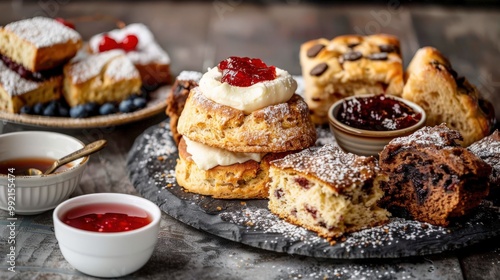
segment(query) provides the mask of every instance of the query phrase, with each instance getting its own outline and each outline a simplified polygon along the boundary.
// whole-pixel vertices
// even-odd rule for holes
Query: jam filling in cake
[[[17,63],[4,55],[0,54],[0,59],[4,64],[7,67],[12,71],[17,73],[21,77],[24,79],[36,82],[42,82],[48,80],[53,77],[62,75],[63,69],[63,65],[48,70],[33,72],[26,68],[21,64]]]

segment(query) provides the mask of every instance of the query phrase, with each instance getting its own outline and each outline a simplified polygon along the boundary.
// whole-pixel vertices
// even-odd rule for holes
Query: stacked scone
[[[268,196],[269,168],[270,161],[281,158],[288,153],[312,146],[316,139],[316,130],[310,119],[307,104],[295,92],[297,84],[287,71],[272,66],[268,66],[258,59],[231,57],[220,62],[217,67],[208,70],[201,79],[198,87],[193,88],[190,93],[178,122],[178,132],[183,135],[179,145],[179,157],[176,168],[176,176],[178,183],[188,191],[220,198],[264,198]]]
[[[36,17],[11,23],[0,28],[0,110],[18,114],[22,106],[26,105],[31,106],[37,103],[43,103],[61,98],[62,66],[76,54],[82,43],[81,36],[74,30],[53,19],[42,17]]]

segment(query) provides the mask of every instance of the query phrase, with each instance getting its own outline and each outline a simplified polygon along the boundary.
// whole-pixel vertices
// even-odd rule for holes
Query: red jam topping
[[[121,232],[128,231],[140,228],[150,223],[152,219],[146,211],[134,206],[132,206],[121,204],[92,204],[80,206],[70,210],[63,216],[62,221],[66,224],[73,227],[84,230],[98,232]]]
[[[259,82],[273,80],[276,78],[276,68],[273,66],[268,66],[261,60],[257,58],[239,57],[230,57],[227,59],[222,61],[218,64],[218,68],[222,71],[222,77],[221,82],[226,82],[232,86],[247,87]]]
[[[409,127],[417,123],[422,117],[420,113],[416,113],[413,109],[404,103],[384,95],[377,95],[372,97],[359,97],[350,99],[342,103],[336,116],[339,121],[349,126],[365,130],[384,131],[388,131],[401,129]]]
[[[53,19],[60,23],[72,29],[75,29],[75,25],[71,22],[63,18],[58,17],[58,18]]]
[[[139,42],[138,37],[132,34],[128,34],[121,42],[118,42],[112,38],[107,35],[104,35],[99,43],[98,48],[99,48],[99,52],[103,52],[115,49],[122,49],[127,52],[135,50]]]

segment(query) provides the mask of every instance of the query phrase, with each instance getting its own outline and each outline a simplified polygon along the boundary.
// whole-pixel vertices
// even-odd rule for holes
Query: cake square
[[[32,106],[38,103],[45,103],[54,100],[58,100],[61,96],[62,75],[61,75],[50,78],[43,81],[34,81],[22,78],[19,74],[11,70],[0,60],[0,111],[5,111],[11,113],[19,113],[21,108],[25,105]]]
[[[103,104],[107,102],[118,102],[125,99],[131,95],[140,92],[141,85],[141,81],[139,73],[132,62],[128,58],[122,50],[112,50],[107,52],[89,55],[82,54],[74,59],[64,67],[64,71],[63,94],[68,104],[72,107],[90,102],[94,102],[98,104]]]
[[[82,45],[82,40],[79,33],[57,21],[46,17],[36,17],[28,19],[22,20],[10,23],[0,28],[0,54],[7,57],[16,63],[21,65],[28,70],[33,72],[37,72],[54,68],[62,65],[68,61],[75,55]]]
[[[367,36],[349,35],[339,36],[331,40],[322,38],[302,43],[300,50],[300,60],[305,86],[305,99],[311,111],[313,122],[320,124],[327,122],[327,112],[330,106],[339,99],[349,96],[364,94],[388,94],[400,96],[403,88],[403,71],[399,40],[394,36],[383,34],[378,34]]]
[[[289,222],[306,228],[331,241],[347,233],[382,224],[388,221],[389,212],[377,206],[377,202],[384,195],[379,185],[388,178],[380,172],[375,157],[365,157],[343,152],[340,148],[329,144],[319,148],[309,148],[298,153],[288,155],[282,159],[272,161],[270,169],[269,198],[269,207],[270,211]]]

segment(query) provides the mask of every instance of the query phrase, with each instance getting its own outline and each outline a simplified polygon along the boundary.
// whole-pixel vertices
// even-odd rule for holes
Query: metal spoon
[[[89,155],[98,151],[102,149],[106,145],[107,141],[105,140],[99,140],[86,145],[80,149],[57,160],[44,172],[35,168],[29,168],[25,174],[31,176],[43,175],[47,175],[52,173],[58,168],[63,165],[85,156]]]

